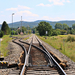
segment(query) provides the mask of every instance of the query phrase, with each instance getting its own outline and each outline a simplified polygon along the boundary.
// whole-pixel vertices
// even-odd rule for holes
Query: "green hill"
[[[73,27],[72,26],[73,23],[74,25],[75,21],[52,21],[42,20],[38,20],[33,22],[22,21],[22,26],[28,27],[26,26],[28,26],[32,28],[38,25],[38,23],[41,23],[39,22],[44,21],[49,22],[53,29],[54,27],[55,29],[55,24],[58,23],[62,23],[60,24],[66,23],[69,27]],[[21,26],[21,21],[17,22],[14,22],[13,24],[13,28],[16,28]],[[12,23],[11,23],[9,24],[8,24],[11,29],[12,27]],[[0,27],[1,29],[1,24]]]

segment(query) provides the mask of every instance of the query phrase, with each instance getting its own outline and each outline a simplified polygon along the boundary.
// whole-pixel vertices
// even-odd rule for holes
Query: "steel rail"
[[[62,73],[62,75],[67,75],[63,69],[62,68],[53,57],[48,51],[47,49],[46,51],[46,49],[37,38],[35,39],[37,39],[39,43],[42,47],[48,54],[54,62],[58,67],[58,69],[60,69]]]
[[[24,70],[26,67],[25,68],[26,64],[27,56],[27,52],[24,46],[21,44],[17,42],[15,42],[16,38],[15,40],[11,41],[21,46],[24,51],[25,55],[25,62],[21,72],[20,75],[23,75],[24,74]]]
[[[67,75],[61,67],[53,57],[44,47],[43,45],[43,49],[45,49],[45,51],[38,47],[34,45],[32,45],[34,47],[40,50],[46,54],[49,58],[51,58],[58,67],[58,69],[60,69],[62,74],[60,75]],[[20,42],[25,43],[29,45],[30,45],[29,43],[19,40]],[[41,45],[42,45],[42,44],[41,43]]]
[[[51,63],[51,58],[50,57],[47,52],[38,47],[34,45],[31,45],[34,47],[41,51],[47,55],[49,59],[49,63],[50,63],[52,64],[49,66],[53,67],[53,63]],[[26,43],[24,44],[30,45],[29,43],[19,40],[21,43]]]
[[[21,72],[20,75],[24,75],[24,71],[26,68],[27,65],[28,67],[29,57],[30,52],[33,39],[33,37],[29,47],[28,52],[26,55],[25,60],[25,62]]]
[[[26,56],[27,52],[24,46],[21,44],[17,42],[14,41],[17,39],[15,39],[11,41],[21,46],[25,53]]]
[[[41,47],[42,45],[42,47],[48,54],[49,55],[50,54],[41,43],[37,38],[36,36],[36,38],[39,43]],[[52,67],[53,65],[54,64],[52,59],[51,56],[49,58],[51,62],[52,66],[51,64]]]
[[[34,38],[32,38],[29,49],[28,50],[28,54],[30,54],[31,47],[33,39]]]

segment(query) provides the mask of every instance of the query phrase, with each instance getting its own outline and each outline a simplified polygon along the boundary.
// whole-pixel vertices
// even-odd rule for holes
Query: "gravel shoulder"
[[[19,60],[20,54],[23,50],[22,49],[20,46],[12,42],[9,42],[8,50],[9,48],[8,56],[4,58],[4,60],[9,62],[10,63],[14,62],[12,63],[14,63]]]
[[[8,61],[9,63],[10,64],[15,63],[19,63],[20,52],[21,53],[23,51],[21,47],[18,45],[12,42],[9,42],[8,48],[9,52],[8,51],[8,56],[5,57],[3,61]],[[14,71],[17,69],[15,68],[12,68],[8,69],[0,69],[0,75],[9,75],[9,72]],[[24,36],[21,37],[24,38],[31,36],[29,35],[26,35]]]
[[[8,61],[9,63],[10,64],[15,63],[19,63],[20,52],[21,53],[23,51],[21,47],[18,45],[12,42],[9,42],[8,49],[9,49],[8,56],[4,58],[4,61]],[[11,68],[9,69],[0,69],[0,75],[8,75],[9,72],[15,70],[17,68]]]

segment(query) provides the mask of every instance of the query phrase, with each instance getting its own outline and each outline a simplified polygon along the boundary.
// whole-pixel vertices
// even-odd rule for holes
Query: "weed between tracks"
[[[21,38],[25,36],[26,35],[13,35],[13,37],[16,37]]]
[[[59,35],[59,36],[51,36],[51,37],[47,37],[47,39],[45,39],[45,36],[43,36],[41,37],[41,36],[38,36],[42,40],[55,48],[55,49],[59,50],[61,52],[73,60],[72,60],[75,61],[75,40],[73,40],[73,39],[75,39],[75,35]],[[70,38],[71,37],[72,39],[68,40],[68,38]],[[73,40],[72,42],[71,40]],[[68,41],[67,40],[68,40]]]

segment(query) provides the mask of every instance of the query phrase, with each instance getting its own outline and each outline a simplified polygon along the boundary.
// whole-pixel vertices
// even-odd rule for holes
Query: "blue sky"
[[[13,22],[16,22],[21,20],[21,16],[22,16],[22,20],[25,21],[29,21],[44,20],[54,21],[69,20],[75,20],[75,0],[1,0],[0,3],[0,24],[2,24],[4,20],[5,21],[8,23],[11,23],[12,21],[12,13],[16,13],[13,15]]]

